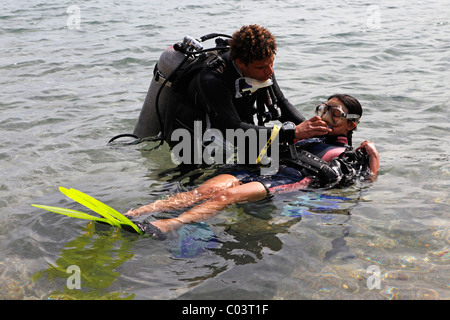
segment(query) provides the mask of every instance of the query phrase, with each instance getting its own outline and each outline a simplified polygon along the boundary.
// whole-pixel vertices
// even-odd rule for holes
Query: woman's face
[[[352,121],[350,121],[345,118],[334,117],[334,120],[331,119],[332,115],[331,112],[327,112],[322,116],[322,120],[326,122],[327,124],[332,130],[328,135],[345,135],[356,127],[356,124]],[[348,110],[342,102],[337,98],[333,98],[329,100],[325,103],[329,106],[334,106],[339,107],[344,113],[348,114]]]

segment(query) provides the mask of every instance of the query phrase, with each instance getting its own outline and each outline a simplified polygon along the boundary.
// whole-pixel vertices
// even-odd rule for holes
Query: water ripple
[[[64,289],[65,278],[54,272],[55,285],[51,287],[45,277],[34,283],[29,278],[59,261],[62,269],[64,259],[84,261],[83,251],[116,268],[107,272],[103,280],[113,281],[110,288],[92,281],[92,297],[176,298],[181,297],[238,297],[307,299],[448,299],[448,179],[449,175],[448,120],[449,20],[450,8],[444,0],[408,2],[408,7],[383,0],[377,3],[331,1],[306,3],[290,0],[212,2],[204,0],[191,4],[170,1],[80,2],[80,30],[68,29],[68,4],[49,0],[25,6],[19,2],[6,1],[0,16],[0,83],[2,87],[0,94],[0,165],[6,177],[0,185],[0,267],[9,266],[0,276],[1,298],[71,297]],[[135,240],[114,231],[34,210],[28,205],[33,202],[76,207],[58,195],[57,186],[76,187],[122,211],[152,201],[169,193],[190,188],[213,172],[195,170],[179,181],[175,173],[159,174],[172,166],[167,147],[149,153],[152,143],[126,148],[112,148],[105,145],[113,135],[132,131],[151,79],[153,68],[162,50],[188,35],[198,37],[211,32],[233,33],[242,24],[259,23],[269,28],[277,36],[278,50],[275,65],[278,81],[285,95],[306,117],[313,116],[313,107],[333,93],[344,92],[356,96],[364,105],[364,115],[354,139],[356,144],[366,139],[374,140],[381,155],[381,175],[376,183],[342,190],[328,190],[324,195],[352,199],[321,211],[296,194],[261,203],[230,207],[208,223],[208,234],[217,241],[218,247],[202,249],[188,257],[179,254],[183,248],[145,239]],[[368,290],[366,269],[372,265],[379,266],[382,273],[381,290]],[[369,8],[379,10],[379,26],[368,23]],[[91,244],[80,251],[71,251],[70,245]],[[303,213],[292,217],[281,214],[289,210]],[[109,245],[114,255],[101,248]]]

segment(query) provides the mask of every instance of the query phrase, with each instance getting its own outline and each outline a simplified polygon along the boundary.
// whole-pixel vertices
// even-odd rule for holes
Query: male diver
[[[304,139],[297,142],[296,147],[297,157],[286,156],[281,158],[281,164],[277,173],[269,176],[260,176],[259,172],[243,171],[232,172],[228,174],[222,174],[208,180],[192,191],[180,193],[127,212],[127,216],[132,217],[151,213],[193,207],[176,218],[162,219],[150,222],[134,222],[140,230],[153,236],[164,238],[166,233],[179,228],[183,225],[205,220],[219,212],[230,204],[251,201],[257,201],[275,193],[299,190],[310,186],[330,188],[351,185],[357,178],[374,179],[378,175],[379,167],[379,155],[373,142],[365,141],[354,151],[351,146],[351,139],[353,131],[357,126],[362,115],[362,108],[359,102],[351,96],[342,94],[330,96],[328,101],[316,107],[316,116],[326,123],[331,132],[325,137]]]
[[[289,121],[295,123],[295,130],[281,130],[279,134],[280,142],[326,135],[332,131],[320,117],[316,116],[308,120],[285,98],[278,85],[273,70],[273,65],[277,49],[275,38],[269,30],[258,25],[248,25],[235,32],[228,42],[229,48],[219,52],[215,59],[208,61],[205,66],[198,72],[189,74],[191,78],[182,81],[169,79],[169,75],[163,75],[160,69],[163,64],[160,60],[155,69],[155,79],[161,82],[165,79],[164,85],[171,88],[165,88],[158,93],[149,91],[134,132],[140,138],[146,138],[151,132],[152,127],[158,127],[157,123],[148,121],[149,117],[149,106],[158,94],[156,106],[160,118],[160,122],[164,128],[164,137],[171,147],[177,144],[179,140],[171,140],[171,133],[177,129],[185,129],[194,132],[194,122],[202,120],[202,130],[213,128],[220,130],[224,138],[227,129],[260,130],[266,130],[264,137],[271,137],[272,127],[265,127],[265,123],[275,120],[282,122]],[[181,55],[174,46],[175,50],[170,48],[166,50],[169,54],[168,59],[172,64]],[[168,101],[163,101],[164,90],[172,90],[177,87],[176,93],[171,94]],[[256,125],[254,119],[255,115],[258,120]],[[168,110],[164,110],[166,102]]]

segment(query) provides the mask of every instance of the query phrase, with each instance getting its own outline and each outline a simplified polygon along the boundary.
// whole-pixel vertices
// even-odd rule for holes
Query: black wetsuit
[[[185,99],[172,117],[175,117],[170,131],[180,128],[184,128],[193,131],[193,125],[195,120],[201,120],[203,131],[209,128],[216,128],[220,130],[225,138],[225,129],[241,129],[245,130],[249,129],[264,130],[268,131],[266,136],[270,137],[272,128],[254,124],[254,115],[258,112],[255,103],[259,95],[266,94],[263,87],[252,94],[248,92],[243,94],[242,97],[236,97],[236,80],[242,77],[234,63],[229,59],[229,52],[226,52],[217,62],[214,66],[204,68],[194,77],[188,83],[180,96]],[[291,121],[298,124],[306,120],[301,114],[284,96],[280,89],[274,76],[272,76],[273,83],[272,88],[277,100],[277,104],[281,112],[280,122]],[[280,132],[280,140],[289,138],[283,136],[283,132]]]

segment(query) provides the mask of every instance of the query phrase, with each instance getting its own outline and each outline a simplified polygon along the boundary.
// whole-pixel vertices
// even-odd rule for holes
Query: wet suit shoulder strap
[[[305,150],[301,149],[296,149],[296,158],[283,158],[281,161],[282,163],[292,167],[302,172],[306,172],[308,175],[312,175],[317,177],[319,181],[321,187],[328,185],[335,182],[339,180],[340,173],[335,170],[331,167],[329,163],[317,156]]]
[[[183,69],[176,77],[173,81],[175,87],[182,88],[186,87],[187,83],[197,74],[202,70],[206,68],[207,69],[211,69],[215,68],[220,64],[224,63],[220,55],[219,51],[213,50],[198,56]]]

